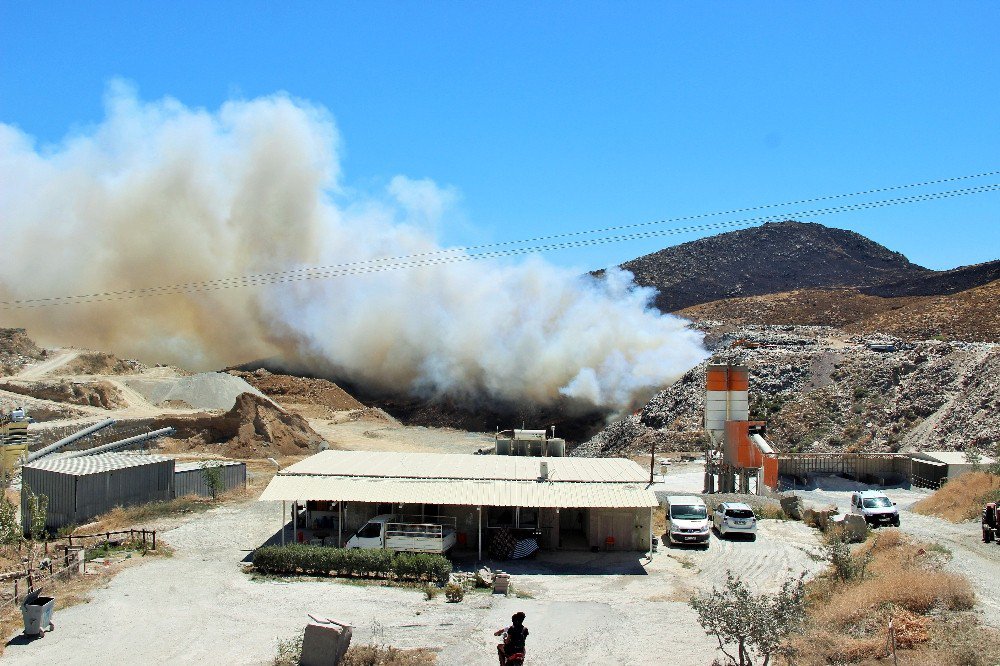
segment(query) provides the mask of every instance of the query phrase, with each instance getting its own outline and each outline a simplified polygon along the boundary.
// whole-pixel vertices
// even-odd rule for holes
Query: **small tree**
[[[981,467],[982,456],[976,448],[971,446],[965,450],[965,456],[966,462],[972,466],[973,471],[979,471]]]
[[[7,496],[5,492],[0,492],[0,545],[12,545],[19,544],[23,539],[23,531],[17,519],[17,509]]]
[[[754,659],[762,658],[761,665],[767,666],[772,655],[779,653],[783,642],[789,635],[799,629],[805,617],[805,588],[802,578],[786,580],[775,595],[754,595],[742,580],[727,571],[726,585],[720,590],[713,587],[712,591],[694,597],[688,602],[698,615],[698,621],[708,635],[716,636],[721,651],[733,665],[754,666]],[[727,651],[726,646],[736,646],[736,656]]]
[[[217,499],[218,495],[224,488],[221,465],[212,465],[206,462],[202,466],[201,472],[204,480],[209,489],[213,499]]]
[[[26,493],[28,498],[27,506],[28,510],[28,516],[22,517],[22,521],[27,520],[29,528],[29,533],[32,540],[37,541],[43,540],[46,534],[47,511],[49,499],[45,494],[37,495],[32,492],[29,486],[25,484],[22,489],[22,493]]]

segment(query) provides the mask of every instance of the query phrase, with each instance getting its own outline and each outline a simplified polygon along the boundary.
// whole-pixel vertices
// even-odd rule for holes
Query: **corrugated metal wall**
[[[49,500],[46,525],[49,530],[55,531],[64,526],[83,524],[117,506],[129,506],[155,501],[165,501],[173,498],[174,460],[165,461],[80,476],[29,467],[22,468],[23,481],[28,484],[35,495],[47,495]],[[22,516],[27,516],[27,494],[22,492]]]
[[[206,482],[201,468],[176,471],[174,475],[174,497],[180,497],[191,494],[203,496],[210,496],[211,492]],[[222,473],[223,491],[238,487],[244,487],[246,483],[246,466],[243,462],[239,464],[231,464],[218,466]]]
[[[30,523],[26,488],[30,487],[31,492],[36,495],[44,495],[49,499],[46,525],[48,530],[54,531],[62,526],[74,523],[76,502],[76,476],[28,467],[22,467],[21,511],[22,523],[27,534]]]

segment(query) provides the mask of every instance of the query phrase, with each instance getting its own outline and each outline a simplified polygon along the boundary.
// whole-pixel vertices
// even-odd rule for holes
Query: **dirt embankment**
[[[324,439],[313,430],[302,416],[282,410],[267,400],[249,393],[239,395],[233,408],[221,415],[201,414],[159,418],[153,422],[153,428],[174,427],[177,433],[163,442],[163,448],[177,452],[193,450],[207,451],[233,458],[258,458],[285,455],[301,455],[317,451]]]
[[[106,381],[83,382],[73,382],[66,380],[61,381],[29,382],[10,382],[0,383],[0,390],[7,391],[34,398],[70,404],[97,407],[111,410],[125,407],[127,404],[118,388]]]

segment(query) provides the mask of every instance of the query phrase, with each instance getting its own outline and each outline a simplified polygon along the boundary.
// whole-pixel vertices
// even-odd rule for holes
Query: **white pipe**
[[[93,448],[69,453],[65,457],[69,458],[93,455],[124,447],[129,445],[172,434],[175,432],[174,428],[169,427],[114,442]]]
[[[86,437],[104,428],[116,424],[115,419],[107,419],[77,432],[39,450],[29,454],[26,461],[31,462],[58,450],[61,448]]]

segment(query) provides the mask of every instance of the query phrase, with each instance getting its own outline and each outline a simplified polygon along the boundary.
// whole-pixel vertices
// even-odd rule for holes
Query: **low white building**
[[[324,543],[342,545],[373,516],[387,513],[455,518],[459,548],[475,552],[480,556],[501,529],[519,536],[535,536],[543,549],[603,549],[649,551],[651,544],[653,510],[659,506],[655,495],[648,487],[648,472],[632,460],[608,458],[567,458],[326,450],[279,471],[263,492],[260,501],[282,502],[282,529],[290,518],[285,508],[288,501],[305,510],[293,511],[295,539],[322,538]]]
[[[946,451],[926,451],[910,454],[913,461],[912,475],[924,479],[935,480],[940,483],[947,479],[951,479],[966,473],[973,471],[973,465],[968,459],[964,452]],[[985,468],[995,463],[994,459],[983,455],[978,464],[981,468]]]

